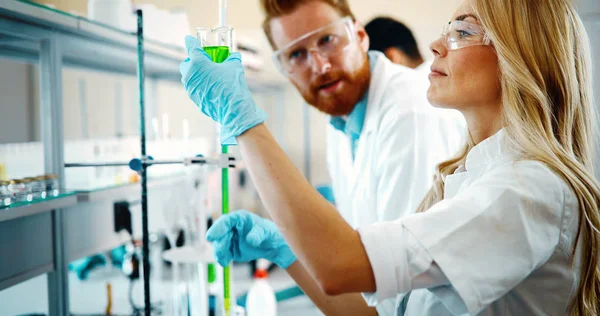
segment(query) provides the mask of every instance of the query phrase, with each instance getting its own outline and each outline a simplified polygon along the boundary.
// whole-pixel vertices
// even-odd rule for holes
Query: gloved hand
[[[236,145],[235,138],[251,128],[265,121],[268,115],[256,106],[246,82],[240,54],[236,52],[231,54],[223,63],[214,63],[208,54],[202,50],[199,41],[190,35],[185,39],[188,56],[180,65],[180,71],[182,75],[182,82],[189,96],[201,110],[204,114],[221,124],[221,141],[223,145]]]
[[[295,256],[274,223],[270,220],[264,219],[248,211],[242,210],[225,215],[219,218],[207,232],[207,240],[213,243],[214,255],[220,265],[226,266],[233,260],[240,262],[247,262],[253,260],[262,258],[270,261],[285,269],[291,265],[296,260]]]

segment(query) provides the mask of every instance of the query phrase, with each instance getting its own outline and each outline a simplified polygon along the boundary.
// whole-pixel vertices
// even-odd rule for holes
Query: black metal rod
[[[110,163],[65,163],[65,168],[76,168],[95,167],[115,167],[128,166],[128,163],[118,162],[112,162]]]
[[[104,163],[65,163],[65,168],[76,168],[99,167],[116,167],[129,166],[129,162],[110,162]],[[141,162],[148,166],[155,165],[167,165],[182,164],[186,164],[186,161],[182,160],[142,160]],[[206,164],[211,163],[206,159],[197,158],[199,159],[193,159],[189,161],[189,164]]]
[[[145,316],[151,316],[150,275],[149,248],[148,206],[147,193],[147,163],[142,162],[141,179],[142,192],[141,196],[142,210],[142,225],[143,243],[142,247],[143,265],[144,295],[144,312]],[[144,82],[145,78],[144,71],[144,44],[143,21],[143,14],[142,10],[137,10],[137,26],[138,48],[138,72],[137,70],[139,89],[140,113],[141,154],[142,159],[146,157],[146,141],[145,118],[145,90]]]

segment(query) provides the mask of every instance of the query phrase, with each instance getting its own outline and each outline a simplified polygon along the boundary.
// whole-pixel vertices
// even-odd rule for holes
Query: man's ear
[[[359,42],[360,45],[364,52],[368,52],[370,44],[370,40],[368,35],[364,27],[360,22],[356,21],[355,24],[357,35]]]

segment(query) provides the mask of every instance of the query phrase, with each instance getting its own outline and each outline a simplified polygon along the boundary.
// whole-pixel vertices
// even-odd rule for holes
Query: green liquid
[[[231,277],[230,267],[228,266],[223,268],[224,295],[224,308],[226,316],[230,316],[231,302],[231,291],[230,287]],[[203,48],[208,54],[214,62],[219,63],[223,62],[229,57],[230,51],[228,46],[207,46]],[[222,168],[222,214],[225,215],[229,213],[229,201],[228,168]],[[227,154],[228,150],[227,146],[221,146],[222,153]]]
[[[224,290],[224,307],[226,316],[230,316],[231,300],[231,291],[230,287],[231,281],[231,277],[230,266],[228,266],[223,268]],[[225,215],[229,213],[229,201],[228,178],[229,172],[228,168],[222,168],[222,214]],[[223,146],[221,147],[223,155],[224,154],[228,153],[228,146]]]
[[[221,63],[227,59],[230,53],[229,48],[228,46],[207,46],[203,48],[205,52],[207,52],[213,61],[217,63]]]
[[[208,264],[208,283],[214,283],[216,280],[216,269],[214,264]]]

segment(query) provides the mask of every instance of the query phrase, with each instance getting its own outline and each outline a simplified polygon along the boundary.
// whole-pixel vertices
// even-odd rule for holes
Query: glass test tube
[[[202,49],[209,55],[214,62],[220,63],[226,60],[233,48],[233,28],[225,26],[214,29],[201,27],[197,28],[197,37]],[[223,268],[223,305],[225,316],[230,316],[232,307],[231,286],[231,279],[230,266]],[[228,168],[222,168],[222,215],[229,214]],[[228,146],[222,146],[220,151],[224,154],[228,153]],[[209,265],[209,271],[212,269]]]

